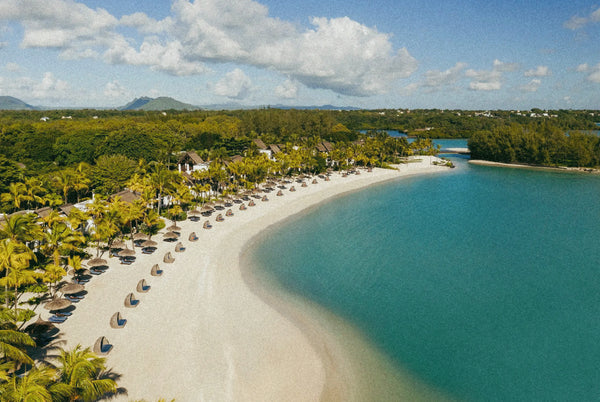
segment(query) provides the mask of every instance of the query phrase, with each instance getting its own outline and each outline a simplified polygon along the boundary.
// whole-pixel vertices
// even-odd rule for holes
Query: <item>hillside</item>
[[[119,109],[122,110],[143,110],[150,111],[173,110],[195,110],[200,109],[199,107],[181,102],[169,97],[160,97],[156,98],[143,97],[135,99]]]
[[[0,96],[0,110],[36,110],[37,108],[22,101],[16,98],[9,96]]]

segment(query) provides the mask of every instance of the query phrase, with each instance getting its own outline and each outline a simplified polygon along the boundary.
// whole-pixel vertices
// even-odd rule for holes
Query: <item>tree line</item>
[[[521,163],[548,166],[591,167],[600,166],[600,139],[599,135],[576,131],[565,131],[546,122],[523,125],[514,123],[509,126],[489,131],[478,131],[469,139],[468,143],[472,159],[479,159],[507,163]]]

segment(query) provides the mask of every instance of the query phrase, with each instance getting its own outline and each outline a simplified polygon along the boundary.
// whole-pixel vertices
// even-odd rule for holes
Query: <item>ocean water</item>
[[[251,251],[253,266],[272,277],[286,291],[315,302],[357,327],[372,345],[392,360],[393,364],[434,388],[460,401],[600,401],[600,177],[578,174],[543,172],[467,165],[465,158],[454,158],[457,168],[448,174],[420,176],[379,185],[330,201],[267,232]]]

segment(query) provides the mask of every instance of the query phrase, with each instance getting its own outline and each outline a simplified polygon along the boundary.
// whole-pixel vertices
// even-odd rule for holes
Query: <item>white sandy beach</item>
[[[94,277],[86,286],[87,294],[67,321],[59,326],[67,348],[78,344],[91,347],[99,336],[106,336],[114,349],[107,355],[107,366],[122,376],[117,383],[129,393],[115,399],[123,401],[141,399],[154,402],[160,397],[182,401],[285,401],[354,400],[358,398],[351,387],[358,375],[344,355],[344,348],[320,324],[301,314],[283,314],[276,298],[265,297],[262,291],[256,292],[244,279],[239,257],[251,239],[271,225],[334,196],[373,184],[406,176],[444,171],[448,168],[431,165],[431,157],[421,157],[422,162],[401,165],[400,171],[379,169],[343,178],[336,172],[328,182],[321,180],[304,188],[294,182],[297,192],[284,191],[283,197],[270,192],[268,203],[255,199],[256,205],[242,212],[236,203],[232,208],[234,216],[225,218],[225,222],[215,222],[215,213],[209,219],[214,228],[207,230],[202,228],[203,218],[198,222],[189,221],[177,223],[182,227],[181,240],[187,250],[181,253],[173,252],[175,244],[162,241],[162,233],[152,238],[160,243],[155,254],[145,255],[138,249],[136,262],[129,266],[120,264],[117,258],[109,259],[110,268],[104,273]],[[110,317],[118,310],[128,322],[123,329],[112,329],[109,324]],[[132,291],[141,302],[134,308],[124,308],[124,299]],[[136,293],[136,285],[144,277],[152,288],[146,293]],[[159,277],[152,277],[149,270],[157,262],[165,273]],[[170,250],[176,259],[172,264],[163,264],[163,255]],[[188,236],[194,230],[200,239],[195,242],[188,242]]]

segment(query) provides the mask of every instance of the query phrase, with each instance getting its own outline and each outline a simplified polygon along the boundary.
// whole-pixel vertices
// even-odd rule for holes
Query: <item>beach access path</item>
[[[182,252],[175,252],[175,243],[162,241],[162,232],[152,238],[160,244],[154,254],[144,254],[137,248],[136,261],[130,265],[122,265],[117,258],[108,258],[109,270],[95,277],[86,285],[87,294],[66,322],[59,325],[63,347],[71,348],[79,344],[90,348],[100,336],[106,336],[113,348],[107,356],[107,366],[120,376],[117,384],[127,390],[127,394],[118,396],[115,400],[129,401],[139,399],[154,401],[160,397],[182,401],[315,401],[322,399],[353,400],[351,382],[355,374],[336,345],[327,345],[335,340],[325,335],[318,341],[326,347],[317,348],[309,336],[319,336],[318,331],[307,334],[291,319],[261,298],[243,278],[240,255],[251,239],[270,226],[321,202],[344,193],[357,190],[370,185],[413,175],[449,171],[447,167],[432,165],[433,157],[425,156],[416,161],[400,165],[399,170],[375,169],[343,177],[337,172],[332,174],[329,182],[317,177],[317,185],[307,179],[307,188],[297,183],[287,184],[282,196],[276,196],[276,190],[268,194],[269,201],[255,200],[256,205],[241,211],[236,203],[231,207],[234,215],[221,222],[215,220],[216,212],[209,219],[213,229],[203,229],[204,217],[197,222],[188,221],[176,223],[182,228],[180,239],[186,249]],[[123,328],[110,328],[109,320],[118,311],[127,322]],[[124,307],[124,299],[132,291],[140,303],[134,308]],[[151,289],[144,293],[136,292],[136,284],[144,278]],[[150,269],[156,263],[164,272],[162,276],[150,276]],[[170,264],[163,263],[163,257],[169,250],[176,260]],[[193,243],[187,239],[191,232],[196,232],[199,239]],[[296,192],[288,191],[291,185],[295,186]]]

